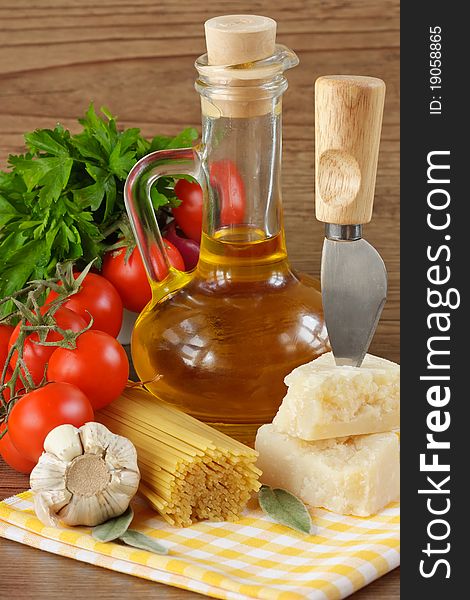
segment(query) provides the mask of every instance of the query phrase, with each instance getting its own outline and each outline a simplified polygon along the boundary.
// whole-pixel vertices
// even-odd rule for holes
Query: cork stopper
[[[205,22],[206,43],[208,56],[208,64],[213,65],[240,65],[267,58],[273,55],[275,51],[276,21],[268,17],[255,15],[227,15],[215,17]]]
[[[257,64],[276,55],[276,21],[268,17],[255,15],[226,15],[213,18],[205,22],[207,57],[206,66],[196,63],[199,73],[204,74],[212,81],[221,83],[226,86],[225,93],[220,91],[217,97],[201,97],[201,107],[204,115],[215,117],[225,116],[235,118],[245,118],[266,114],[273,109],[272,99],[266,98],[266,92],[255,83],[264,81],[280,70],[280,64]],[[277,107],[280,111],[280,99]]]

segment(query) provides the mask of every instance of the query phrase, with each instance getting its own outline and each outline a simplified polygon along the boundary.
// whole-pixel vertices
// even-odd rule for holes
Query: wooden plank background
[[[194,1],[155,0],[0,0],[0,168],[5,168],[8,154],[22,151],[22,133],[41,127],[51,127],[57,122],[76,130],[76,118],[84,112],[90,100],[109,107],[126,126],[140,126],[145,135],[173,134],[186,126],[200,127],[199,101],[193,86],[195,75],[193,60],[204,51],[203,22],[214,15],[236,13],[268,14],[278,21],[278,41],[296,50],[302,64],[288,73],[289,87],[284,104],[284,138],[283,193],[289,254],[294,267],[318,276],[323,232],[314,218],[313,81],[322,74],[361,74],[382,77],[388,85],[378,172],[374,220],[365,230],[366,237],[383,255],[389,274],[389,298],[370,351],[399,361],[399,0],[256,0],[248,1],[216,0]],[[130,578],[43,553],[0,539],[0,571],[5,597],[21,594],[21,598],[62,598],[65,584],[68,593],[96,598],[109,598],[118,595],[182,599],[197,595]],[[354,595],[356,600],[399,598],[398,579],[396,571]],[[0,464],[0,498],[26,488],[27,480]]]

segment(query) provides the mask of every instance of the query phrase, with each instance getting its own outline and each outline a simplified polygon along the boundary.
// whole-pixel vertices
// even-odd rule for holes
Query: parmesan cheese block
[[[399,497],[399,437],[393,432],[309,442],[288,436],[275,430],[272,424],[266,424],[258,430],[255,447],[259,454],[257,465],[262,471],[262,482],[273,487],[283,488],[298,496],[307,504],[313,507],[322,507],[337,513],[361,516],[371,516]]]
[[[388,431],[399,427],[399,394],[400,368],[398,364],[367,354],[361,367],[336,366],[333,355],[331,351],[311,362],[296,368],[284,380],[289,389],[273,421],[276,430],[305,440],[315,440]]]

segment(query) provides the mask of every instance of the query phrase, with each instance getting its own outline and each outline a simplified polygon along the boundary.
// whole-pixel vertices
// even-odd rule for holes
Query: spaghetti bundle
[[[140,491],[169,524],[179,526],[187,526],[198,520],[237,520],[253,491],[260,489],[259,476],[262,472],[254,466],[258,454],[252,449],[158,399],[143,389],[127,388],[119,399],[99,412],[97,419],[115,433],[126,437],[132,441],[137,450],[139,467],[142,477]]]

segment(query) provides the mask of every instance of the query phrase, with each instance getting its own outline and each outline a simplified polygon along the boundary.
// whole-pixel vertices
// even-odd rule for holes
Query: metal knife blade
[[[387,290],[387,274],[383,260],[373,246],[363,239],[351,241],[338,241],[325,239],[323,247],[321,275],[323,306],[327,330],[337,365],[360,366],[368,349],[376,328],[386,300]]]

